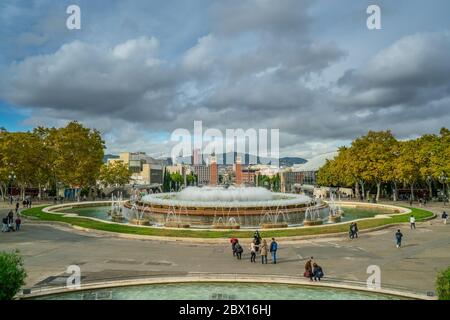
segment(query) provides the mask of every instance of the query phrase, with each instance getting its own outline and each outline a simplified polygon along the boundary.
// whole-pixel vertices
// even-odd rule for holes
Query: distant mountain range
[[[274,158],[270,158],[258,157],[252,156],[246,153],[245,156],[241,157],[241,161],[243,165],[255,164],[255,158],[256,158],[256,164],[275,164],[276,162]],[[298,164],[303,164],[307,162],[307,160],[299,157],[283,157],[279,159],[279,166],[283,167],[287,167],[292,166]],[[223,163],[230,156],[234,163],[238,154],[235,151],[234,155],[233,153],[222,154]],[[118,155],[108,154],[103,158],[104,163],[107,163],[108,159],[118,159],[119,157]],[[191,164],[191,157],[183,157],[178,160],[184,164]],[[155,160],[167,162],[166,163],[171,165],[171,158],[165,158],[163,159],[157,159]],[[204,157],[203,162],[206,163],[207,156],[205,154]],[[221,160],[220,159],[220,155],[216,155],[217,159]],[[230,165],[233,163],[227,163]],[[252,160],[252,163],[249,162]]]
[[[276,158],[259,157],[253,156],[249,154],[245,154],[243,157],[241,154],[241,162],[243,165],[256,164],[276,164]],[[292,166],[296,164],[303,164],[307,162],[307,160],[302,158],[296,157],[283,157],[279,159],[279,166],[285,167],[288,166]],[[216,155],[219,164],[222,164],[220,160],[221,158],[224,164],[228,159],[233,159],[233,163],[225,163],[229,165],[234,164],[238,155],[235,151],[235,153],[229,153],[220,155]],[[191,157],[182,157],[179,161],[185,164],[191,164]],[[206,163],[207,156],[205,154],[202,162]],[[254,162],[256,158],[256,163]]]

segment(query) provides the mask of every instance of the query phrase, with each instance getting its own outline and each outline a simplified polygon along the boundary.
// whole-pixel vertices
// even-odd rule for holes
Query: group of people
[[[20,231],[21,225],[21,219],[19,214],[17,212],[16,219],[14,219],[14,214],[12,210],[2,219],[2,232]]]
[[[309,278],[311,282],[312,281],[320,281],[322,280],[320,279],[324,277],[324,273],[322,267],[320,266],[315,262],[313,257],[312,257],[306,262],[305,266],[304,277]]]
[[[250,249],[250,259],[251,263],[256,263],[256,257],[258,252],[260,253],[261,259],[262,264],[268,264],[268,259],[267,257],[269,252],[271,253],[272,261],[273,265],[277,263],[277,256],[278,244],[273,237],[269,246],[266,239],[262,239],[262,238],[257,230],[254,235],[254,239],[250,244],[249,251]],[[233,256],[237,257],[238,261],[242,259],[242,254],[244,250],[242,246],[237,238],[231,238],[230,240]]]

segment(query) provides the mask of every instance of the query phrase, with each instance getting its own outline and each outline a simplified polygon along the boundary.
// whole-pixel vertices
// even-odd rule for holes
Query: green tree
[[[447,269],[439,273],[436,280],[436,290],[439,300],[450,300],[450,267],[447,268]]]
[[[377,202],[379,200],[381,188],[381,184],[388,181],[389,177],[389,170],[391,170],[391,164],[394,158],[393,149],[397,142],[396,140],[390,131],[381,131],[379,132],[369,131],[367,135],[357,138],[352,144],[352,149],[356,152],[358,159],[356,160],[362,171],[362,177],[367,181],[375,183],[377,189],[376,198]]]
[[[42,142],[37,135],[29,132],[3,132],[1,136],[0,148],[1,174],[3,179],[13,172],[16,177],[16,182],[20,188],[22,198],[25,198],[25,191],[26,187],[32,186],[35,181],[40,163],[43,161],[42,156]]]
[[[99,177],[99,181],[105,186],[112,186],[121,187],[129,183],[132,173],[129,169],[128,165],[121,162],[113,162],[111,163],[102,165],[100,169]]]
[[[61,182],[68,186],[82,188],[94,186],[103,162],[104,150],[105,146],[99,131],[92,129],[86,128],[78,122],[70,122],[66,127],[51,130],[48,138],[48,142],[55,153],[57,155],[54,162],[54,172],[56,182]]]
[[[394,173],[398,180],[409,186],[411,194],[410,196],[413,201],[414,199],[414,188],[415,184],[419,181],[420,177],[420,163],[421,165],[420,157],[417,151],[420,147],[420,144],[418,140],[399,141],[399,152],[398,156],[394,160]]]
[[[0,300],[12,300],[19,291],[21,287],[25,284],[26,272],[23,265],[23,261],[18,251],[9,253],[7,252],[0,252]]]

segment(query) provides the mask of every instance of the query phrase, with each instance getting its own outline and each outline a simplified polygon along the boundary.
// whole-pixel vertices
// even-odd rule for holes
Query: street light
[[[17,178],[14,172],[11,172],[8,177],[9,179],[9,195],[12,196],[12,185],[13,181]]]

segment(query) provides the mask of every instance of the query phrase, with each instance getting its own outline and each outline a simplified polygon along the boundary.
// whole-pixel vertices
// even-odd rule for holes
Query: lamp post
[[[8,177],[9,179],[9,194],[11,198],[12,196],[12,185],[15,179],[17,178],[14,172],[11,172]]]

